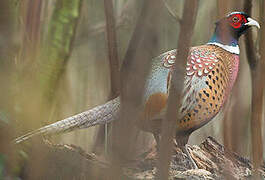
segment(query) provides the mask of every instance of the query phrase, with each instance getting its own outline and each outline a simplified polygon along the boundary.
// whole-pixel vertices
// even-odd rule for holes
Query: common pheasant
[[[228,96],[237,77],[239,62],[239,49],[238,42],[239,38],[249,27],[254,26],[260,28],[258,23],[243,12],[232,12],[217,22],[214,34],[208,43],[204,45],[190,48],[189,55],[187,59],[186,73],[184,85],[182,104],[180,111],[181,118],[176,120],[177,125],[176,136],[176,140],[179,146],[184,147],[187,143],[189,137],[192,132],[204,125],[216,116],[224,104]],[[167,103],[169,82],[174,83],[170,81],[171,77],[172,66],[175,63],[177,50],[171,50],[157,57],[152,60],[151,71],[147,77],[143,101],[143,111],[139,119],[136,124],[140,129],[153,133],[157,141],[159,140],[159,135],[161,131],[161,123],[163,119]],[[104,104],[82,113],[46,126],[15,139],[16,144],[35,135],[41,134],[45,135],[47,134],[65,132],[80,128],[85,128],[99,124],[105,124],[117,118],[119,114],[120,106],[120,100],[119,97]]]

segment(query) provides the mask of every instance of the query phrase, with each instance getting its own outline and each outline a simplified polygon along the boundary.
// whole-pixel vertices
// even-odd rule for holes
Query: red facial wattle
[[[242,25],[242,24],[247,23],[247,21],[245,17],[243,15],[239,14],[236,14],[232,15],[230,18],[229,16],[229,21],[231,26],[236,29],[240,28]]]

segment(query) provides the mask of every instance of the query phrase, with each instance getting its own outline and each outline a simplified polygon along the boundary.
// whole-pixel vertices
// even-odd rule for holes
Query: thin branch
[[[172,18],[173,16],[174,20],[175,20],[179,23],[181,23],[182,19],[176,14],[174,12],[171,8],[166,1],[167,0],[163,0],[165,6],[167,10],[167,11]]]
[[[104,0],[104,5],[106,24],[106,31],[108,50],[108,57],[110,66],[110,70],[111,88],[110,99],[112,99],[118,96],[120,92],[120,80],[119,61],[118,52],[116,34],[116,24],[114,15],[113,10],[113,6],[112,1],[108,0]],[[101,125],[98,130],[95,142],[94,149],[97,152],[97,148],[105,142],[105,151],[107,151],[108,142],[107,140],[108,130],[108,126],[111,124],[104,124],[106,125]]]
[[[240,141],[238,141],[238,132],[240,132],[240,128],[235,129],[235,127],[238,127],[238,121],[242,121],[241,116],[242,118],[242,113],[234,113],[236,112],[240,112],[243,108],[239,105],[238,105],[241,99],[237,97],[230,96],[227,100],[227,102],[224,106],[224,110],[223,127],[223,134],[224,144],[228,149],[232,150],[236,150],[239,146]],[[218,0],[217,3],[218,15],[219,19],[220,19],[226,15],[231,4],[231,1],[227,0]],[[233,87],[233,92],[237,93],[239,87]],[[237,101],[238,103],[235,108],[234,103],[235,105],[234,101]]]
[[[245,42],[246,46],[246,50],[248,61],[250,66],[252,83],[252,98],[251,111],[252,109],[251,118],[251,127],[252,149],[253,163],[255,168],[258,168],[262,164],[263,156],[263,152],[262,129],[262,118],[263,106],[264,84],[264,66],[265,56],[264,49],[265,37],[264,35],[265,31],[264,14],[265,16],[264,9],[264,1],[262,1],[261,6],[262,6],[260,14],[261,32],[260,49],[261,57],[259,60],[254,44],[253,32],[249,32],[246,36]],[[252,0],[245,0],[244,5],[244,9],[247,14],[251,15],[252,4]]]
[[[106,21],[106,30],[108,49],[108,53],[110,65],[111,85],[111,96],[112,98],[116,97],[119,93],[120,84],[119,71],[119,62],[117,45],[116,32],[115,18],[114,17],[112,1],[106,0],[104,0],[105,15]]]
[[[84,27],[85,28],[80,34],[77,38],[76,42],[75,43],[76,46],[83,44],[85,42],[87,42],[87,38],[92,36],[96,36],[101,34],[105,32],[107,23],[104,21],[105,22],[100,22],[94,25],[89,25],[87,29]],[[135,1],[129,0],[128,0],[124,6],[123,6],[120,14],[116,17],[115,28],[116,30],[121,27],[125,25],[128,21],[129,13],[130,9],[132,6],[134,2]]]
[[[24,66],[27,67],[27,72],[29,68],[30,67],[27,66],[32,65],[32,61],[35,61],[37,58],[37,53],[39,50],[40,41],[41,33],[41,16],[43,0],[39,0],[35,1],[29,0],[21,3],[24,4],[24,8],[22,8],[22,16],[24,16],[23,29],[24,27],[22,46],[22,56],[24,63],[27,63],[27,60],[29,65]]]
[[[183,23],[181,24],[179,37],[178,44],[178,53],[176,58],[176,62],[174,68],[172,76],[172,80],[171,86],[169,91],[168,106],[165,119],[162,124],[162,138],[159,147],[161,147],[159,154],[158,170],[157,179],[168,179],[169,166],[172,152],[172,147],[173,143],[172,143],[176,129],[176,120],[179,116],[179,111],[183,87],[185,72],[186,60],[188,56],[189,48],[191,43],[191,39],[197,13],[198,1],[196,0],[186,0],[185,3],[183,13]]]
[[[257,53],[254,42],[253,33],[251,29],[250,32],[247,33],[245,37],[246,48],[246,52],[249,65],[251,69],[254,69],[256,66],[258,60],[257,59]],[[252,0],[245,0],[244,3],[244,12],[245,12],[249,15],[251,15],[252,11]]]

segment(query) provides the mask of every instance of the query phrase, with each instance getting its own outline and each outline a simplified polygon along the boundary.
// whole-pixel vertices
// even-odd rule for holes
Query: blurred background
[[[47,124],[73,115],[104,103],[114,97],[111,91],[110,66],[108,55],[106,20],[104,8],[104,1],[92,0],[77,0],[73,1],[63,0],[1,0],[0,5],[0,81],[1,85],[0,102],[0,180],[5,172],[17,174],[23,169],[14,157],[25,156],[24,147],[14,148],[9,142],[16,137]],[[240,40],[241,51],[240,56],[240,72],[229,101],[220,114],[212,121],[202,128],[194,132],[190,137],[189,144],[200,144],[207,136],[212,136],[228,148],[251,160],[251,113],[251,73],[246,56],[244,38],[243,36]],[[192,46],[204,44],[208,41],[214,30],[214,23],[221,17],[232,11],[243,11],[245,0],[232,1],[224,0],[199,0],[198,12],[192,40]],[[121,65],[126,52],[142,6],[142,1],[124,0],[113,0],[113,10],[116,23],[116,31],[118,58]],[[164,0],[165,7],[159,40],[161,49],[155,54],[158,55],[166,51],[177,48],[178,36],[180,23],[179,18],[182,14],[184,0]],[[100,153],[104,152],[105,126],[97,126],[53,137],[53,142],[73,144],[80,147],[86,151]],[[137,137],[137,149],[142,152],[148,149],[153,143],[153,138],[151,134],[141,132]],[[252,10],[252,17],[259,21],[262,17],[258,16],[263,10],[260,6],[262,1],[254,0]],[[258,46],[260,36],[254,28],[253,33],[254,45]],[[262,117],[264,121],[264,108]]]

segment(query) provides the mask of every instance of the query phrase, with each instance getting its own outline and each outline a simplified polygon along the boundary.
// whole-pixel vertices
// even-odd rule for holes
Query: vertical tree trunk
[[[47,103],[51,101],[53,97],[60,78],[64,70],[72,51],[75,34],[79,19],[81,11],[82,0],[73,1],[63,0],[56,1],[54,10],[49,25],[48,33],[46,38],[45,47],[43,52],[44,58],[41,59],[39,68],[40,73],[37,75],[39,79],[42,93],[47,101]]]
[[[262,122],[263,104],[264,82],[264,71],[265,55],[264,51],[265,45],[265,31],[264,14],[265,16],[264,10],[265,6],[264,5],[264,1],[261,1],[260,8],[261,12],[260,13],[260,22],[261,28],[260,37],[260,41],[259,45],[261,58],[258,58],[254,43],[253,33],[249,32],[246,37],[246,50],[249,64],[251,72],[252,84],[252,96],[251,111],[252,109],[251,116],[251,128],[252,150],[252,154],[254,167],[257,168],[263,163],[263,152],[262,129]],[[252,0],[245,0],[244,8],[245,12],[251,15],[252,7]]]
[[[122,179],[121,174],[121,167],[124,161],[125,161],[129,158],[134,158],[134,143],[137,132],[135,128],[135,122],[136,118],[139,118],[139,113],[141,105],[141,101],[144,89],[145,79],[146,75],[149,73],[151,60],[156,56],[159,51],[159,43],[158,34],[160,31],[162,16],[163,3],[159,0],[144,0],[140,14],[126,53],[121,71],[121,116],[119,120],[113,123],[112,152],[113,167],[112,174],[113,179]]]
[[[38,52],[39,52],[41,33],[41,27],[42,29],[41,22],[41,16],[42,10],[43,0],[27,0],[22,2],[21,1],[22,10],[21,15],[22,13],[23,21],[23,37],[22,48],[21,53],[22,53],[21,57],[23,61],[23,64],[27,64],[24,66],[32,66],[32,64],[36,61]]]
[[[185,69],[186,64],[186,60],[188,56],[194,26],[196,18],[198,5],[198,1],[194,0],[186,0],[184,6],[183,14],[182,18],[178,43],[178,53],[176,58],[176,62],[179,62],[174,64],[174,70],[172,74],[172,80],[171,86],[169,92],[168,102],[168,106],[165,119],[162,123],[162,128],[161,141],[159,145],[160,149],[159,153],[158,170],[157,179],[168,179],[169,173],[169,166],[171,158],[172,150],[172,145],[173,147],[172,141],[175,135],[176,127],[176,120],[179,116],[179,112],[178,110],[180,107],[182,96],[184,78],[186,70]]]
[[[232,145],[232,141],[231,128],[231,119],[229,117],[229,111],[228,111],[232,105],[231,98],[229,98],[224,108],[224,112],[225,112],[224,116],[223,127],[223,131],[224,145],[230,149],[231,149]],[[228,12],[229,7],[228,9],[229,4],[227,0],[223,1],[224,0],[218,0],[218,8],[219,12],[218,15],[219,19],[224,17]]]
[[[119,64],[119,60],[117,47],[116,30],[115,15],[114,17],[113,6],[112,1],[106,0],[104,0],[105,15],[106,21],[106,32],[108,48],[108,54],[110,65],[111,88],[111,93],[110,98],[114,98],[117,97],[120,91],[120,83]]]
[[[110,70],[111,88],[110,99],[112,99],[118,96],[120,91],[120,81],[119,60],[117,47],[116,28],[115,15],[114,17],[113,6],[112,1],[108,0],[104,0],[104,5],[106,24],[106,34],[108,50],[108,57],[110,66]],[[107,139],[109,128],[111,124],[106,124],[104,125],[100,125],[100,126],[97,133],[94,147],[94,151],[98,152],[99,153],[100,152],[102,147],[100,147],[105,141],[105,148],[107,148],[108,144],[108,139]]]

